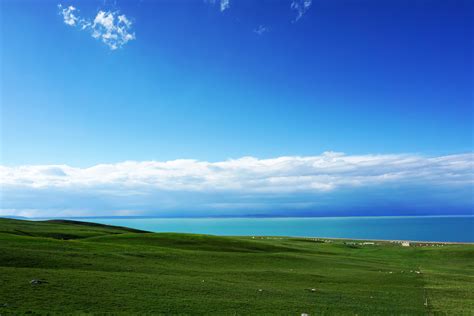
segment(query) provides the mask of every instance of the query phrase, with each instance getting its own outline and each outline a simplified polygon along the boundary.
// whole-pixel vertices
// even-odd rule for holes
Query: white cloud
[[[99,11],[95,18],[91,27],[92,29],[92,35],[94,38],[98,38],[102,40],[110,49],[114,50],[124,45],[129,41],[135,39],[135,33],[130,32],[132,22],[127,19],[125,15],[119,15],[115,12],[111,12]]]
[[[269,31],[269,28],[263,25],[259,25],[258,27],[253,30],[255,34],[261,35]]]
[[[312,0],[292,0],[291,7],[291,9],[296,11],[297,13],[297,15],[294,21],[296,22],[297,21],[307,12],[312,4]]]
[[[204,0],[204,2],[208,4],[213,6],[217,3],[219,3],[219,8],[221,12],[222,12],[230,8],[230,0]]]
[[[229,9],[230,5],[230,0],[221,0],[220,3],[220,11],[222,12],[228,9]]]
[[[64,21],[64,23],[70,26],[75,26],[79,19],[74,13],[74,12],[78,10],[75,7],[71,6],[69,6],[65,8],[64,9],[60,3],[58,6],[60,13],[63,17]]]
[[[214,162],[185,159],[169,161],[128,161],[111,164],[100,164],[85,168],[79,168],[66,165],[48,165],[0,166],[0,215],[41,216],[95,216],[118,215],[211,215],[274,214],[286,215],[297,214],[340,214],[359,215],[364,213],[397,214],[454,214],[458,212],[464,214],[474,207],[472,196],[474,185],[474,153],[434,157],[415,155],[347,155],[339,153],[328,152],[318,156],[301,157],[295,156],[260,159],[250,157]]]
[[[21,187],[36,189],[47,188],[57,188],[79,190],[86,188],[101,191],[114,192],[118,195],[146,190],[212,192],[267,193],[317,192],[322,193],[350,187],[375,187],[382,184],[413,184],[441,186],[470,185],[474,184],[474,164],[473,154],[465,154],[435,157],[425,157],[417,155],[347,155],[339,153],[328,152],[318,156],[303,157],[293,156],[268,159],[259,159],[252,157],[246,157],[217,162],[211,162],[185,159],[161,162],[157,161],[128,161],[112,164],[101,164],[86,168],[78,168],[65,165],[31,165],[14,167],[0,166],[0,184],[2,188]]]
[[[132,23],[125,15],[121,15],[117,12],[100,10],[95,17],[93,21],[78,16],[73,13],[78,11],[77,9],[71,6],[63,9],[62,5],[58,5],[60,13],[64,19],[64,23],[70,26],[78,27],[81,30],[85,30],[91,33],[92,37],[100,40],[112,50],[116,50],[135,38],[135,34],[132,30]]]

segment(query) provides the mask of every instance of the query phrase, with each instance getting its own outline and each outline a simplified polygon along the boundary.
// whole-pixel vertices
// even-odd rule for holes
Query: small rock
[[[259,293],[260,292],[264,291],[262,289],[258,289]]]
[[[310,315],[306,313],[302,313],[301,316],[308,316]]]
[[[42,283],[47,283],[47,281],[36,279],[34,279],[30,281],[30,284],[35,285],[44,284]]]

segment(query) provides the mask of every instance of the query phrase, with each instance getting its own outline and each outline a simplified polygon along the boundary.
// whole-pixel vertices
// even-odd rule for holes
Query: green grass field
[[[297,238],[247,237],[222,237],[202,235],[148,233],[130,229],[70,221],[40,222],[0,219],[0,315],[35,314],[101,313],[126,314],[210,314],[221,315],[250,314],[254,315],[349,314],[367,315],[394,314],[435,314],[474,315],[474,245],[414,245],[407,247],[387,242],[378,242],[374,245],[363,245],[361,241],[317,240]],[[36,284],[31,284],[31,280],[41,280]]]

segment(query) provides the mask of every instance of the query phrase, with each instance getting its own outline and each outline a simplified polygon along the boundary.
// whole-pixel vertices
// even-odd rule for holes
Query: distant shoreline
[[[163,233],[201,234],[228,237],[237,237],[261,239],[281,239],[290,238],[325,241],[335,240],[340,241],[353,241],[370,242],[393,243],[398,243],[407,242],[413,244],[412,246],[433,245],[440,245],[461,244],[470,245],[474,244],[474,241],[449,241],[427,240],[404,239],[396,238],[391,239],[377,238],[328,237],[324,236],[296,235],[275,235],[269,234],[265,235],[251,234],[239,234],[231,235],[215,233],[209,233],[189,232],[169,230],[159,231],[145,230],[145,232],[158,234]],[[81,218],[76,218],[76,220],[68,219],[64,219],[60,220],[51,218],[34,219],[22,218],[6,218],[6,219],[35,222],[62,222],[60,221],[82,224],[88,223],[101,226],[114,227],[118,227],[130,229],[137,229],[130,226],[124,225],[113,225],[109,223],[101,223],[93,221],[79,221],[78,219],[95,219],[99,220],[102,217],[91,218],[83,217]],[[117,218],[103,218],[102,219],[129,220],[134,218],[127,218],[115,217]],[[135,218],[136,219],[164,219],[162,218]],[[451,217],[468,217],[470,218],[474,216],[448,216]],[[173,218],[176,220],[182,219],[186,221],[186,218]],[[200,218],[187,218],[187,219],[196,220]],[[447,216],[435,216],[438,218]],[[418,216],[422,218],[427,216]],[[373,218],[380,218],[378,217],[370,217]]]
[[[474,217],[474,214],[468,214],[462,215],[456,214],[458,215],[363,215],[357,216],[353,215],[349,216],[310,216],[304,215],[286,216],[267,216],[263,215],[247,216],[196,216],[124,216],[54,216],[36,217],[14,216],[4,215],[0,217],[1,218],[23,219],[32,220],[62,219],[286,219],[297,218],[301,219],[308,218],[333,219],[340,218],[442,218],[465,217]]]
[[[298,238],[311,239],[328,240],[332,240],[345,241],[343,240],[352,241],[377,242],[396,243],[408,242],[415,244],[440,244],[444,245],[455,244],[470,245],[474,245],[474,242],[457,242],[435,241],[428,241],[414,240],[392,239],[394,240],[386,239],[371,239],[349,238],[327,237],[310,237],[292,236],[288,236],[288,238]],[[263,236],[261,236],[254,236],[259,238]],[[270,237],[272,236],[267,236]]]

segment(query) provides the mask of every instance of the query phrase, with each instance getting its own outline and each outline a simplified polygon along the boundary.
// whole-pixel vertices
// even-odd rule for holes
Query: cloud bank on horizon
[[[261,213],[276,214],[281,211],[288,215],[300,211],[311,211],[352,210],[357,214],[367,205],[381,209],[372,211],[379,215],[389,208],[398,215],[411,210],[432,210],[434,206],[444,208],[442,212],[449,214],[453,209],[472,210],[474,203],[472,197],[474,178],[474,153],[432,157],[410,154],[376,155],[347,155],[342,153],[326,152],[318,156],[299,157],[293,156],[264,159],[249,157],[212,162],[184,159],[169,161],[128,161],[111,164],[100,164],[86,168],[78,168],[66,165],[46,165],[0,166],[0,183],[2,190],[2,203],[0,215],[37,216],[148,215],[154,215],[162,211],[169,215],[176,211],[189,210],[190,214],[211,215],[226,215],[228,211],[243,214]],[[411,194],[416,203],[409,206]],[[364,192],[363,197],[359,196],[358,192]]]

